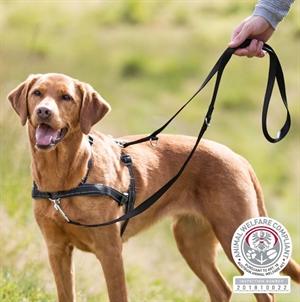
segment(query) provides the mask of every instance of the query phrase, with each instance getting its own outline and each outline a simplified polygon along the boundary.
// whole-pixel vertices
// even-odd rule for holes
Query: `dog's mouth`
[[[67,132],[67,128],[59,129],[61,130],[56,130],[44,123],[41,123],[36,129],[35,135],[36,139],[36,147],[43,149],[47,149],[52,147],[56,145],[59,141],[60,142]]]

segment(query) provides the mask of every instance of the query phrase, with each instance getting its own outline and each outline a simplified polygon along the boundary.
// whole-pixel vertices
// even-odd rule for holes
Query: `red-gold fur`
[[[216,248],[219,241],[230,261],[233,261],[230,246],[232,236],[239,225],[248,219],[259,216],[267,216],[262,193],[257,177],[247,161],[224,146],[208,140],[202,140],[198,148],[183,174],[173,186],[157,203],[142,214],[130,220],[122,239],[120,235],[121,223],[92,229],[69,225],[48,199],[34,199],[34,215],[47,244],[49,259],[57,287],[59,302],[75,301],[74,274],[72,259],[72,252],[74,247],[94,253],[101,263],[106,281],[110,301],[122,302],[128,300],[122,258],[122,243],[167,215],[173,216],[172,230],[179,250],[191,268],[206,286],[212,301],[229,301],[231,294],[230,287],[216,266]],[[97,132],[91,131],[95,141],[91,149],[87,136],[91,129],[110,109],[109,104],[89,85],[60,74],[47,74],[45,75],[32,75],[9,94],[8,98],[20,118],[23,125],[28,121],[28,132],[32,157],[32,177],[41,191],[52,192],[66,190],[76,187],[84,177],[87,171],[87,163],[92,152],[93,163],[87,183],[102,183],[123,192],[127,191],[129,184],[128,170],[120,160],[121,149],[113,139]],[[160,135],[158,146],[153,147],[147,142],[125,148],[132,158],[136,184],[136,206],[158,189],[175,175],[188,155],[194,144],[196,138],[173,135]],[[78,196],[61,200],[61,206],[70,219],[87,224],[101,223],[114,219],[124,214],[124,208],[108,197]],[[43,123],[56,130],[67,129],[67,133],[55,146],[43,149],[36,146],[36,128]],[[291,260],[284,272],[300,284],[300,266]],[[274,296],[270,294],[256,294],[257,301],[274,301]],[[48,108],[52,113],[46,117],[39,114],[39,108]],[[121,138],[125,140],[135,140],[137,136]]]

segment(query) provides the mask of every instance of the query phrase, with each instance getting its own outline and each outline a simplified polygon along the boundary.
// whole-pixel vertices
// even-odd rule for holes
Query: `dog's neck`
[[[55,147],[53,149],[45,150],[38,149],[33,142],[35,143],[34,134],[29,132],[29,137],[33,138],[30,139],[32,160],[32,176],[40,191],[49,192],[53,192],[69,190],[78,186],[78,185],[85,176],[87,172],[87,164],[91,154],[91,148],[87,138],[81,133],[81,139],[78,139],[78,135],[73,134],[66,138]],[[66,147],[66,145],[71,142],[72,149]]]

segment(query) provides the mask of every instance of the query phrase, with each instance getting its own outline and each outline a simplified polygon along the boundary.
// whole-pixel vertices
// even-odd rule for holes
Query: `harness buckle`
[[[126,192],[124,193],[123,194],[121,201],[120,199],[120,204],[119,205],[121,206],[125,204],[128,200],[128,196],[130,195]]]
[[[132,163],[132,160],[130,156],[131,155],[126,154],[122,152],[121,157],[121,158],[123,162],[126,166],[129,165],[133,164]]]

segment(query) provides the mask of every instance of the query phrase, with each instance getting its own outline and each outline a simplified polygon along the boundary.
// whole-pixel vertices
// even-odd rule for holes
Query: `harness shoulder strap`
[[[129,155],[122,152],[121,157],[121,159],[128,169],[130,177],[130,181],[129,190],[128,200],[126,204],[126,214],[132,211],[134,207],[135,199],[136,196],[135,191],[135,184],[134,177],[132,169],[132,160],[130,156]],[[129,217],[123,224],[121,230],[121,236],[122,236],[129,222]]]

